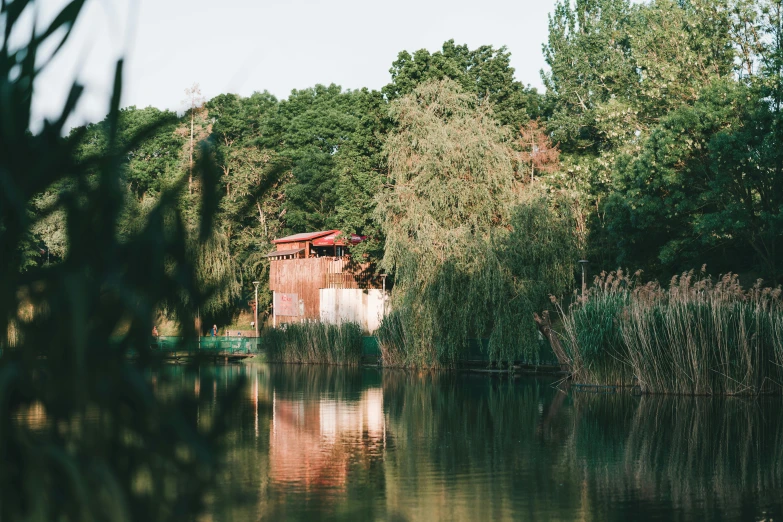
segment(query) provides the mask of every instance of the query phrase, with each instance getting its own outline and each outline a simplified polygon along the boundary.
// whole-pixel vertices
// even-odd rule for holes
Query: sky
[[[206,99],[229,92],[246,96],[265,89],[279,98],[285,98],[292,90],[333,83],[348,89],[368,88],[379,89],[390,81],[389,69],[400,51],[424,49],[434,52],[450,39],[473,48],[483,45],[507,46],[518,81],[543,89],[540,72],[545,65],[541,48],[547,37],[548,17],[556,0],[450,0],[397,0],[393,2],[373,2],[365,0],[220,0],[89,0],[70,40],[37,81],[33,106],[35,126],[56,115],[74,78],[86,85],[85,94],[75,116],[68,122],[72,126],[101,120],[107,112],[115,62],[122,55],[125,59],[122,106],[155,107],[181,111],[186,107],[184,90],[197,81]],[[31,19],[37,18],[39,26],[54,17],[66,0],[37,0]]]

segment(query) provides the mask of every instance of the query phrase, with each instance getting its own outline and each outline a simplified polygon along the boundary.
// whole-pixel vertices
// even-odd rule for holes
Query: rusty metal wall
[[[304,301],[304,315],[299,317],[278,317],[278,321],[287,322],[295,322],[299,320],[320,320],[320,304],[319,289],[324,288],[371,288],[375,286],[363,275],[370,265],[353,263],[344,258],[321,257],[319,258],[270,260],[270,290],[277,292],[298,294],[298,298]]]

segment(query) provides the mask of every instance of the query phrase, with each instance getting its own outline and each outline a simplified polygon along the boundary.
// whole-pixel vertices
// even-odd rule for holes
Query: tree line
[[[117,141],[130,148],[122,163],[126,202],[120,233],[131,233],[164,191],[187,175],[192,143],[219,168],[221,197],[205,197],[196,179],[181,203],[187,231],[195,237],[203,205],[217,204],[215,232],[207,249],[192,241],[200,283],[218,289],[203,313],[229,313],[250,300],[253,280],[265,281],[265,257],[275,237],[305,231],[335,228],[369,237],[354,252],[392,272],[403,287],[428,272],[407,262],[442,264],[460,248],[497,261],[501,232],[519,235],[517,246],[532,242],[547,244],[561,255],[586,258],[602,270],[623,266],[644,269],[648,277],[660,277],[706,263],[712,272],[732,271],[778,283],[783,275],[778,252],[783,246],[783,33],[781,0],[656,0],[640,3],[623,0],[558,1],[549,18],[549,36],[542,48],[548,67],[542,74],[546,92],[539,92],[516,78],[506,47],[483,46],[473,49],[448,40],[439,51],[402,51],[391,65],[389,84],[379,90],[345,90],[330,84],[294,91],[284,100],[262,91],[246,97],[226,93],[190,107],[184,116],[156,109],[129,107],[119,112]],[[47,208],[60,187],[41,192],[29,210],[40,215],[26,245],[27,267],[64,258],[69,248],[62,213]],[[76,158],[85,162],[107,148],[108,124],[105,120],[71,132]],[[532,259],[516,252],[530,266],[554,265],[549,252],[529,253]],[[544,218],[521,218],[520,204],[534,199]],[[548,223],[553,231],[565,227],[569,240],[542,241]],[[540,290],[541,295],[566,290],[567,284],[559,274],[556,283]],[[515,286],[534,275],[504,271]],[[260,295],[262,312],[269,307],[271,297],[265,288]],[[155,130],[139,140],[137,133],[153,123]]]

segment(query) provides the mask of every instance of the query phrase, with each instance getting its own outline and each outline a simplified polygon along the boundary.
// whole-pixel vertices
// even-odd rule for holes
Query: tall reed
[[[433,361],[437,361],[437,356],[430,350],[426,353],[419,353],[422,349],[416,349],[411,325],[405,322],[400,311],[393,310],[384,317],[376,333],[382,362],[385,367],[433,366]]]
[[[637,384],[644,393],[666,393],[699,395],[780,393],[783,389],[783,304],[780,288],[763,288],[760,281],[748,291],[742,288],[736,275],[728,274],[715,281],[705,276],[695,277],[693,271],[672,278],[669,288],[664,290],[657,282],[640,285],[637,277],[627,277],[621,270],[598,277],[585,299],[577,301],[563,318],[566,363],[570,364],[575,382],[593,384]]]
[[[362,329],[357,323],[342,323],[338,325],[316,322],[289,324],[284,328],[269,329],[264,335],[263,345],[266,346],[268,359],[273,362],[357,365],[361,362],[362,352]]]

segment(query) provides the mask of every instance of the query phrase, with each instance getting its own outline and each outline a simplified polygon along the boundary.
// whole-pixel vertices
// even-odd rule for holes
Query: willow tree
[[[573,244],[568,227],[557,226],[564,222],[542,198],[532,196],[532,188],[516,182],[509,132],[494,120],[490,107],[478,101],[450,79],[422,84],[409,95],[391,103],[390,114],[397,124],[396,131],[390,134],[385,144],[392,187],[381,196],[376,213],[386,235],[385,268],[396,275],[391,314],[379,333],[386,364],[429,366],[452,365],[467,352],[471,339],[487,339],[486,348],[492,361],[511,361],[523,355],[534,356],[536,331],[531,315],[541,304],[541,284],[552,293],[561,291],[571,274],[569,245]],[[540,253],[541,244],[531,244],[532,237],[555,233],[566,248],[566,255],[556,248],[557,260]],[[550,265],[529,270],[530,266],[543,261]],[[530,211],[541,219],[531,218]]]

